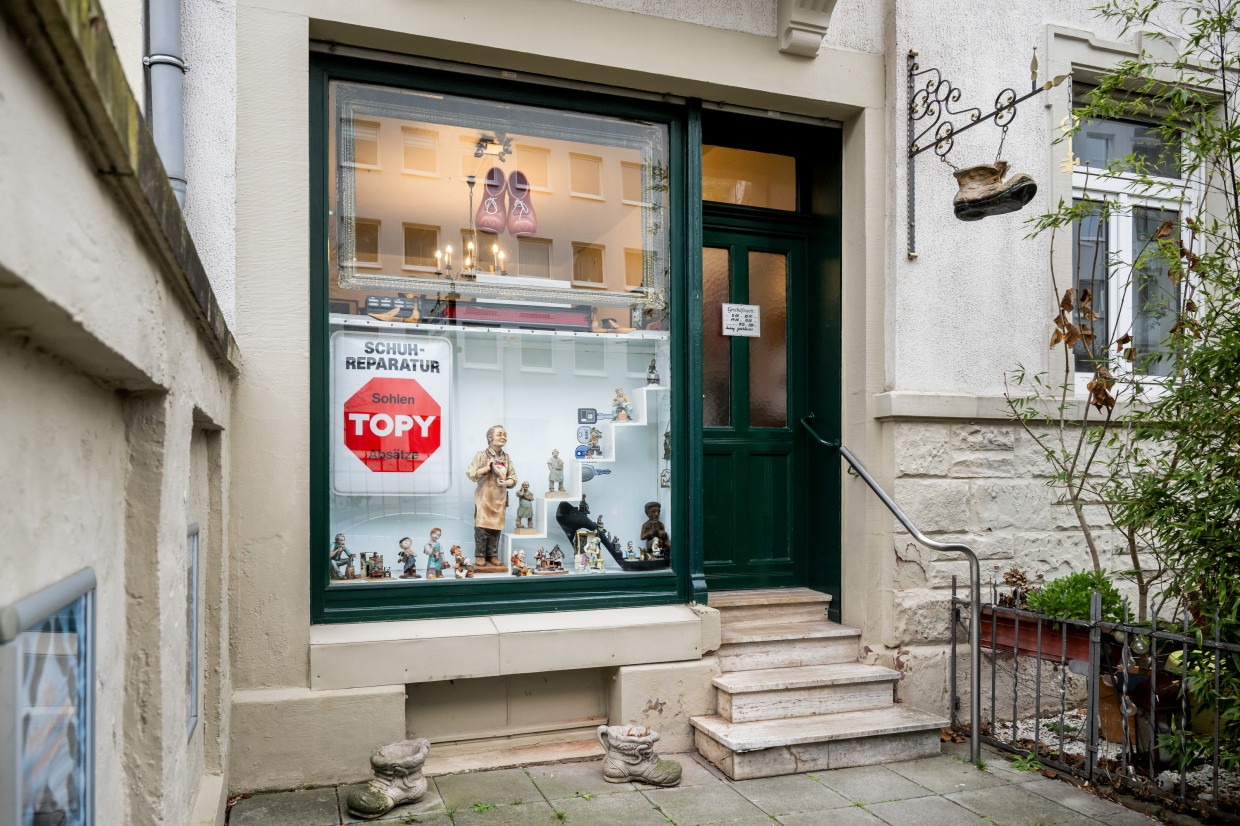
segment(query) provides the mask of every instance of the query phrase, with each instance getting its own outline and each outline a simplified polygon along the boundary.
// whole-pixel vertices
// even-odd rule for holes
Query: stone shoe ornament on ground
[[[656,786],[674,786],[680,783],[682,766],[676,761],[660,759],[654,751],[653,744],[660,738],[659,734],[643,726],[610,726],[600,725],[597,730],[597,736],[604,749],[603,768],[604,779],[608,782],[617,783],[636,781]]]
[[[396,806],[421,800],[427,790],[427,781],[421,772],[430,747],[429,741],[423,738],[405,740],[380,747],[371,756],[370,761],[376,777],[365,785],[350,792],[346,801],[348,810],[352,815],[365,819],[374,819],[383,815]]]

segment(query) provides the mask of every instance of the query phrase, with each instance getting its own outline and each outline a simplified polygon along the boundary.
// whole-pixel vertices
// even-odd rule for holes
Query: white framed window
[[[535,191],[546,192],[551,192],[550,173],[550,150],[544,147],[525,144],[517,144],[515,150],[515,167],[525,174],[531,189]]]
[[[404,269],[427,270],[433,271],[436,266],[435,252],[438,246],[439,227],[408,223],[403,225],[404,235]]]
[[[1165,142],[1153,125],[1117,120],[1096,120],[1085,122],[1073,140],[1073,203],[1086,205],[1081,219],[1072,228],[1072,280],[1078,302],[1088,289],[1096,319],[1077,318],[1082,329],[1093,329],[1093,344],[1080,343],[1073,349],[1077,389],[1082,392],[1100,365],[1109,364],[1111,370],[1155,377],[1169,373],[1173,359],[1164,342],[1179,315],[1185,286],[1174,279],[1165,260],[1156,254],[1157,234],[1171,230],[1167,240],[1178,241],[1180,216],[1190,212],[1199,195],[1190,183],[1178,176],[1178,144]],[[1136,176],[1122,167],[1122,159],[1135,155],[1144,165],[1144,172],[1155,179],[1155,186],[1140,185]]]
[[[640,289],[643,283],[645,255],[641,249],[626,248],[624,252],[625,270],[625,287],[631,290]]]
[[[575,197],[597,200],[602,200],[602,161],[600,157],[575,153],[569,153],[570,194]]]
[[[518,239],[518,274],[523,276],[549,278],[551,274],[552,243],[550,239],[527,237]]]
[[[407,173],[430,176],[436,176],[438,172],[438,132],[432,129],[404,126],[402,130],[403,148],[403,171]]]
[[[381,168],[379,146],[380,126],[379,122],[354,119],[352,123],[353,137],[353,159],[351,166],[358,169],[373,169],[377,170]]]
[[[598,286],[604,286],[603,259],[604,247],[600,245],[573,242],[572,246],[573,252],[573,281],[580,284]]]
[[[380,263],[379,253],[380,221],[376,220],[357,218],[354,222],[354,263],[359,266],[366,267],[378,267]]]
[[[642,169],[640,164],[625,162],[621,162],[620,166],[621,172],[621,199],[624,204],[634,206],[646,206],[647,202],[643,196],[644,192],[642,181]]]

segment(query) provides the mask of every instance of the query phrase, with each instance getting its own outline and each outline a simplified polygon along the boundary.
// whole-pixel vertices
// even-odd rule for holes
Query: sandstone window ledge
[[[311,690],[355,688],[591,668],[696,660],[720,647],[719,611],[703,606],[673,605],[631,608],[312,626],[310,634]]]
[[[919,420],[931,420],[935,419],[977,421],[996,420],[1011,421],[1012,417],[1003,396],[937,392],[903,391],[890,391],[873,396],[873,417],[880,421]],[[1081,395],[1075,400],[1074,409],[1069,410],[1067,416],[1070,421],[1084,419],[1087,406],[1085,395]],[[1125,412],[1124,406],[1116,406],[1115,417],[1123,416]],[[1101,417],[1091,409],[1089,419],[1096,421]],[[1054,415],[1058,415],[1058,411],[1050,411]]]

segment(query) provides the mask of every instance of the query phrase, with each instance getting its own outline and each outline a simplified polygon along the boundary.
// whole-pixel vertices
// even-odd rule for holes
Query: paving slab
[[[445,807],[433,781],[429,781],[426,794],[420,801],[395,807],[384,816],[384,820],[395,820],[407,814],[421,818],[425,815],[445,813]],[[365,823],[372,824],[384,822],[364,819],[353,815],[347,809],[347,798],[350,791],[365,786],[365,783],[338,786],[337,790],[340,818],[343,824]],[[416,822],[426,822],[424,818]]]
[[[969,763],[960,761],[953,757],[941,756],[886,765],[888,769],[938,794],[944,794],[978,788],[983,788],[1007,784],[1007,780],[991,772],[978,769]]]
[[[814,774],[824,786],[841,794],[853,802],[867,803],[923,797],[933,793],[929,790],[883,766],[865,766],[818,772]]]
[[[1044,797],[1029,791],[1026,784],[1008,784],[1000,788],[978,789],[945,795],[946,799],[957,803],[986,818],[999,826],[1034,826],[1038,824],[1055,824],[1059,826],[1096,826],[1096,821]]]
[[[1119,804],[1099,797],[1062,780],[1046,778],[1041,778],[1035,781],[1023,784],[1021,787],[1070,809],[1100,821],[1118,826],[1148,826],[1159,822],[1143,814],[1126,808]]]
[[[229,826],[338,826],[340,820],[336,786],[312,789],[256,794],[235,804],[229,815]]]
[[[632,783],[614,784],[605,781],[600,760],[593,761],[532,767],[526,770],[530,779],[547,800],[552,801],[568,798],[573,798],[586,793],[598,796],[633,791]]]
[[[772,818],[728,785],[720,783],[713,785],[693,786],[645,791],[641,792],[678,826],[703,826],[707,824],[769,824]]]
[[[507,805],[535,801],[545,802],[542,794],[524,769],[507,769],[501,770],[469,773],[436,777],[433,781],[446,809],[461,812],[476,803]]]
[[[893,826],[907,826],[912,823],[918,826],[993,826],[993,824],[954,802],[938,796],[906,799],[866,805],[865,809]]]
[[[768,814],[779,816],[786,814],[806,812],[817,812],[852,806],[852,802],[819,782],[804,775],[785,776],[739,781],[731,784],[732,788]]]
[[[517,805],[498,805],[493,808],[477,807],[470,806],[456,810],[451,816],[454,826],[558,826],[563,822],[556,818],[552,806],[540,798],[537,802],[524,803]]]
[[[571,798],[557,799],[552,803],[553,807],[565,813],[567,823],[576,826],[583,826],[587,824],[623,824],[627,826],[668,826],[667,816],[645,795],[625,785],[621,792],[588,798]]]
[[[888,826],[885,822],[867,811],[862,807],[855,805],[830,811],[829,815],[818,812],[797,813],[779,816],[777,822],[786,826],[821,826],[826,823],[832,826]]]
[[[728,782],[724,776],[712,767],[705,766],[697,760],[693,754],[684,753],[661,755],[660,758],[674,760],[682,765],[682,774],[679,787],[720,784]],[[651,790],[659,787],[635,781],[634,786],[640,790]]]

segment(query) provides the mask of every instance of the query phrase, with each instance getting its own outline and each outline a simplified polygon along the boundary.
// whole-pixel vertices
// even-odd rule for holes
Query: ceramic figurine
[[[375,777],[366,784],[350,791],[346,799],[347,810],[353,815],[368,820],[378,818],[396,806],[421,800],[427,790],[427,782],[421,771],[430,747],[429,741],[423,737],[385,745],[372,753],[370,760]]]
[[[353,561],[356,555],[349,552],[345,544],[346,537],[342,532],[334,537],[334,544],[329,553],[329,578],[335,580],[352,579],[355,575],[350,575],[353,571]]]
[[[564,483],[564,462],[560,457],[557,449],[553,449],[550,457],[546,464],[549,472],[548,483],[548,491],[545,498],[552,499],[568,498]]]
[[[658,372],[656,359],[652,358],[648,366],[647,373],[647,385],[658,385],[659,383],[660,377]]]
[[[464,556],[460,545],[453,545],[450,549],[450,553],[452,557],[451,563],[454,570],[454,575],[456,579],[465,578],[473,578],[475,565],[474,560]]]
[[[612,401],[612,407],[613,419],[618,422],[629,421],[632,415],[632,405],[630,400],[624,392],[622,387],[615,388],[615,395]]]
[[[602,456],[602,450],[600,444],[602,433],[598,428],[590,427],[586,455],[589,457],[598,457]]]
[[[659,474],[659,484],[661,488],[671,488],[671,472],[669,468],[663,468]]]
[[[653,555],[654,541],[658,540],[658,547],[663,555],[670,554],[670,541],[664,525],[659,519],[661,512],[661,504],[655,500],[645,504],[644,511],[648,518],[641,528],[640,538],[646,541],[647,555]]]
[[[508,569],[499,560],[499,537],[505,526],[508,491],[517,484],[517,475],[510,456],[503,450],[508,440],[504,427],[497,424],[488,429],[486,436],[488,445],[486,449],[476,453],[466,469],[466,477],[475,483],[475,570],[479,572],[504,572]]]
[[[557,543],[548,554],[548,564],[551,570],[563,570],[563,560],[564,556],[560,547]]]
[[[670,426],[665,432],[663,440],[663,459],[666,461],[671,459],[671,458]]]
[[[383,556],[377,553],[373,553],[365,560],[366,572],[367,578],[383,578],[391,576],[390,568],[384,568],[384,560]]]
[[[682,766],[675,761],[661,759],[654,751],[653,744],[660,739],[659,734],[643,726],[613,726],[599,725],[596,734],[606,753],[602,762],[604,778],[607,782],[621,783],[634,781],[656,786],[676,786],[681,780]]]
[[[535,569],[539,571],[546,570],[548,565],[547,556],[545,546],[540,546],[535,555]]]
[[[415,553],[411,551],[412,541],[411,537],[404,537],[399,542],[398,559],[402,562],[404,567],[400,578],[405,579],[414,579],[421,578],[417,572],[416,565],[417,558]]]
[[[626,546],[625,559],[636,559],[637,557],[634,546],[632,541],[628,541]]]
[[[531,571],[525,561],[525,552],[522,550],[517,550],[513,552],[511,559],[511,572],[513,576],[522,577],[531,575]]]
[[[524,482],[516,495],[518,503],[515,521],[514,532],[520,535],[529,535],[537,533],[533,525],[533,502],[536,495],[531,491],[529,482]]]
[[[593,566],[594,570],[601,572],[605,570],[605,561],[602,549],[596,540],[593,546]]]
[[[426,576],[428,580],[442,578],[445,559],[440,540],[443,531],[437,526],[430,530],[429,540],[424,546],[423,554],[428,557]]]

